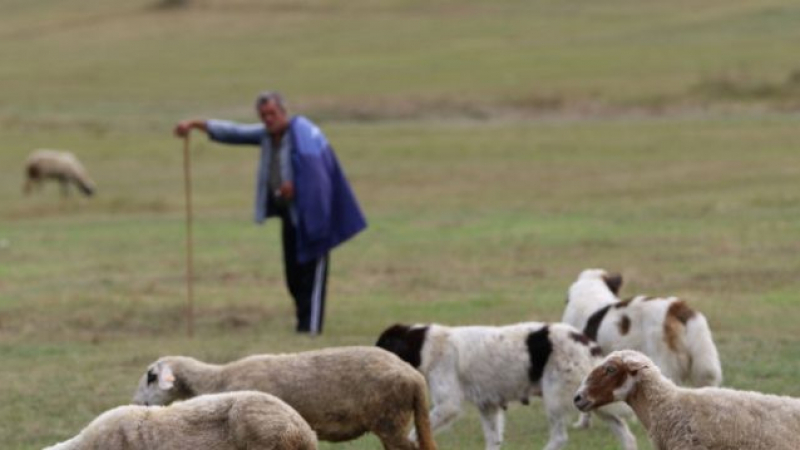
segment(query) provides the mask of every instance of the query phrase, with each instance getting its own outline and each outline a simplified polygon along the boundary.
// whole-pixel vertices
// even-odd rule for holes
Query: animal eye
[[[609,365],[605,367],[605,373],[609,375],[613,374],[616,372],[617,368],[611,365]]]
[[[147,383],[148,385],[151,384],[157,380],[157,375],[152,371],[148,371],[147,376]]]

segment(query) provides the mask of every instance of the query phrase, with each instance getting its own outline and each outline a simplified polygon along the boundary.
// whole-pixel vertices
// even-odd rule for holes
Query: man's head
[[[273,91],[267,91],[258,95],[256,99],[256,110],[261,120],[266,126],[268,131],[273,134],[277,133],[281,133],[287,129],[289,125],[289,117],[285,107],[283,99],[280,93]]]

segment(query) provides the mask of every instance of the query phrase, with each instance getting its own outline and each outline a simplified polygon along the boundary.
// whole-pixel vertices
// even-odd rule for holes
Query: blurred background
[[[787,0],[636,1],[632,0],[284,0],[3,0],[0,4],[0,380],[0,440],[4,449],[37,449],[72,436],[101,411],[128,402],[140,374],[161,354],[184,354],[219,363],[251,354],[302,350],[338,345],[372,345],[382,329],[395,322],[437,322],[455,325],[560,320],[567,287],[584,268],[601,267],[624,274],[623,295],[679,295],[707,315],[721,353],[727,386],[800,396],[795,379],[800,366],[799,320],[800,144],[800,4]],[[282,91],[292,112],[305,115],[323,126],[371,223],[367,231],[332,253],[325,331],[319,338],[295,336],[293,302],[284,288],[278,221],[258,227],[251,222],[257,148],[216,146],[198,133],[191,140],[195,220],[195,338],[185,337],[185,236],[182,143],[171,135],[174,124],[184,118],[218,118],[256,122],[252,99],[265,88]],[[95,197],[62,196],[55,182],[28,196],[22,194],[25,157],[35,148],[59,148],[76,153],[97,185]],[[539,400],[528,407],[510,406],[505,449],[542,448],[549,430]],[[441,448],[483,449],[483,439],[476,413],[472,412],[437,439]],[[617,443],[603,426],[571,433],[568,449],[614,449]],[[370,437],[320,448],[378,449],[378,440]],[[639,448],[650,448],[638,423]]]

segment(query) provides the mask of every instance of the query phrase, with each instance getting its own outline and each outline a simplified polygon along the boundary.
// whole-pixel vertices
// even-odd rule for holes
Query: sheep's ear
[[[607,274],[603,276],[603,280],[611,292],[615,295],[619,295],[619,291],[622,285],[623,281],[622,275],[616,273],[614,274]]]
[[[629,375],[636,377],[641,370],[645,369],[649,366],[646,362],[642,361],[628,359],[625,363],[625,366]]]
[[[169,390],[174,387],[175,377],[170,367],[166,364],[161,363],[163,364],[159,364],[158,371],[158,385],[160,389],[165,390]]]

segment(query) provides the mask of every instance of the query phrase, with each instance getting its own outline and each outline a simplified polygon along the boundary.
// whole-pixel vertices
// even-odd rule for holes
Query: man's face
[[[262,121],[270,133],[278,133],[284,131],[288,126],[288,118],[286,112],[273,100],[261,104],[258,109],[258,113]]]

